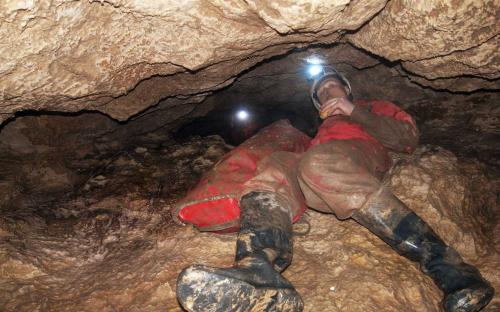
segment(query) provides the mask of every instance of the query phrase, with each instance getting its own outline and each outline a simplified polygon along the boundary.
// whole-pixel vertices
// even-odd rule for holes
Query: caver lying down
[[[201,265],[190,266],[182,271],[178,278],[177,297],[182,306],[189,311],[302,311],[303,303],[297,291],[280,273],[292,262],[292,223],[299,219],[306,207],[333,214],[342,219],[352,218],[381,238],[400,254],[420,264],[422,271],[430,276],[444,293],[443,306],[446,311],[479,311],[491,300],[494,290],[476,268],[464,262],[458,253],[444,243],[424,221],[381,184],[384,173],[392,166],[387,150],[411,153],[418,144],[418,134],[414,120],[397,106],[387,101],[353,101],[350,83],[332,67],[326,67],[315,81],[311,90],[313,102],[324,120],[315,138],[311,139],[285,121],[279,121],[266,128],[226,155],[177,206],[174,217],[181,222],[190,223],[205,231],[239,231],[235,262],[232,268],[214,268]]]

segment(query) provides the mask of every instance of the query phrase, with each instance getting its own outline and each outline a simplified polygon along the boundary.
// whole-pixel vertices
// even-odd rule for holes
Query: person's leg
[[[240,228],[237,241],[235,262],[232,268],[221,269],[198,265],[187,268],[179,275],[177,287],[177,296],[183,307],[190,311],[301,311],[303,306],[301,298],[294,288],[280,273],[292,262],[292,220],[296,220],[305,208],[302,195],[296,179],[296,164],[300,158],[300,154],[285,152],[277,152],[259,162],[256,175],[245,184],[239,204],[240,210]]]
[[[333,140],[322,144],[314,146],[303,155],[298,166],[298,181],[303,193],[308,207],[327,213],[334,213],[338,218],[343,219],[349,218],[355,210],[359,209],[373,192],[379,189],[381,173],[376,168],[387,167],[386,153],[380,149],[372,149],[368,143],[362,141],[348,140]]]
[[[466,263],[454,249],[446,245],[442,239],[432,230],[427,223],[411,210],[388,190],[383,187],[373,195],[361,209],[355,211],[352,217],[387,243],[400,254],[411,260],[419,263],[422,271],[431,277],[444,294],[443,304],[445,311],[462,312],[469,312],[478,311],[489,303],[493,296],[494,290],[475,267]]]
[[[445,297],[443,303],[446,311],[463,312],[478,311],[492,299],[493,289],[482,277],[477,269],[463,261],[456,251],[446,245],[432,230],[428,225],[388,190],[382,186],[378,178],[377,168],[384,167],[384,157],[368,144],[358,141],[330,141],[309,150],[302,159],[299,168],[299,181],[305,196],[307,205],[320,211],[334,213],[340,218],[352,218],[385,241],[399,253],[420,264],[423,272],[431,276],[444,293]]]
[[[232,268],[215,268],[199,265],[195,265],[184,269],[178,278],[177,289],[177,297],[182,306],[189,311],[265,311],[302,311],[303,305],[301,298],[292,285],[279,274],[291,263],[292,251],[292,224],[288,204],[281,199],[277,194],[270,192],[252,192],[242,197],[240,203],[241,210],[240,229],[238,236],[235,263]]]

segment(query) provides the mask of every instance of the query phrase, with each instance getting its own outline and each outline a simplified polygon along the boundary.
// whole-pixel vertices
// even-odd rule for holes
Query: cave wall
[[[400,63],[393,63],[347,43],[339,43],[295,50],[260,63],[238,75],[232,84],[217,91],[188,97],[167,98],[150,108],[132,117],[126,122],[118,122],[100,113],[88,111],[84,113],[54,113],[43,115],[41,119],[35,117],[40,113],[30,111],[9,122],[4,123],[0,135],[0,154],[15,158],[35,158],[39,155],[50,153],[69,159],[81,159],[104,153],[111,154],[149,140],[159,142],[168,140],[172,133],[180,129],[184,136],[221,134],[228,143],[238,144],[242,141],[231,141],[231,131],[238,131],[238,123],[233,124],[235,112],[240,108],[248,109],[260,127],[278,119],[287,118],[299,129],[313,137],[320,121],[310,99],[309,90],[311,82],[308,78],[307,69],[304,59],[313,53],[320,53],[351,81],[355,98],[390,100],[414,115],[420,130],[422,143],[441,145],[462,157],[473,157],[500,169],[500,123],[499,92],[485,90],[468,93],[437,90],[422,86],[411,79]]]
[[[363,1],[334,0],[328,1],[223,1],[219,0],[189,1],[134,1],[130,0],[84,1],[57,0],[36,2],[11,0],[0,3],[0,121],[8,119],[16,112],[26,110],[75,112],[83,109],[100,111],[116,119],[126,120],[162,100],[180,96],[188,100],[193,95],[200,96],[228,85],[242,71],[269,57],[312,44],[346,41],[391,61],[400,61],[408,76],[420,84],[434,88],[467,91],[483,89],[498,89],[499,59],[497,54],[499,25],[498,21],[499,1],[410,1],[406,0],[388,1],[377,0]]]
[[[182,267],[204,259],[215,265],[229,265],[234,252],[234,237],[216,236],[173,225],[169,209],[230,147],[218,137],[193,138],[186,142],[175,142],[171,133],[191,121],[197,128],[205,117],[213,123],[227,123],[226,117],[239,105],[251,107],[256,113],[289,118],[300,128],[312,135],[318,122],[309,99],[302,58],[312,52],[319,52],[350,78],[357,98],[383,98],[399,104],[416,118],[421,132],[421,142],[444,146],[460,157],[436,147],[421,147],[415,157],[399,162],[392,182],[399,195],[428,220],[446,240],[455,246],[498,287],[498,202],[500,134],[498,32],[499,0],[482,1],[338,0],[281,1],[193,0],[187,1],[73,0],[29,1],[0,1],[0,280],[0,308],[7,311],[70,311],[77,310],[181,311],[175,298],[175,278]],[[298,256],[287,274],[297,284],[310,310],[379,310],[386,308],[399,311],[414,304],[417,311],[437,311],[441,294],[429,279],[419,273],[418,268],[390,251],[385,244],[353,222],[341,222],[323,215],[311,214],[312,232],[297,239]],[[486,311],[498,311],[498,295]],[[308,271],[311,261],[317,265],[317,270]],[[467,158],[478,158],[488,166]]]
[[[469,0],[465,1],[390,1],[382,12],[374,18],[360,31],[350,35],[348,40],[356,45],[392,61],[401,61],[404,69],[411,73],[413,80],[423,85],[439,89],[445,89],[453,91],[472,91],[480,89],[498,89],[498,83],[494,80],[499,76],[500,62],[498,51],[499,38],[498,34],[500,26],[498,22],[499,6],[498,1],[480,1]]]
[[[193,1],[171,2],[114,0],[110,1],[72,1],[60,0],[36,2],[10,0],[0,3],[0,123],[0,153],[11,159],[31,161],[44,153],[67,159],[84,159],[99,155],[110,155],[152,137],[158,142],[167,139],[171,132],[189,122],[195,124],[210,112],[217,124],[227,122],[227,114],[238,105],[250,106],[262,115],[272,109],[273,118],[288,117],[298,127],[312,136],[318,122],[309,100],[302,58],[313,51],[320,52],[351,79],[357,98],[383,98],[394,102],[406,109],[418,120],[422,142],[441,145],[462,156],[472,156],[493,165],[499,165],[499,98],[498,15],[499,1],[346,1],[309,1],[279,2],[253,1]],[[28,117],[47,114],[40,120]]]

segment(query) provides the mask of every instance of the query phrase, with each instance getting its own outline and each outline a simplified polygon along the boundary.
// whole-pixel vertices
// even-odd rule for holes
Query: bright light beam
[[[249,114],[248,112],[244,110],[239,110],[241,111],[238,111],[236,115],[239,120],[243,121],[248,119],[249,118]]]
[[[318,64],[314,64],[314,65],[309,66],[308,72],[309,70],[309,75],[312,77],[314,77],[321,73],[323,70],[323,66]]]

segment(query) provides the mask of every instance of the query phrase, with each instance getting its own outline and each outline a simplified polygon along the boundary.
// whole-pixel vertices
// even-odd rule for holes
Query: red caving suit
[[[354,102],[355,108],[350,116],[332,116],[324,120],[313,140],[296,129],[286,120],[281,120],[270,125],[228,153],[210,170],[206,173],[195,187],[181,200],[177,203],[173,212],[174,219],[180,223],[189,223],[204,231],[218,231],[229,232],[238,230],[240,212],[238,202],[242,196],[253,191],[269,191],[281,195],[283,204],[288,206],[292,221],[296,222],[308,207],[324,212],[333,213],[340,219],[349,218],[355,210],[360,209],[371,194],[380,189],[382,176],[393,165],[386,150],[411,153],[416,147],[418,142],[418,132],[414,121],[411,116],[392,103],[379,100],[359,100]]]

